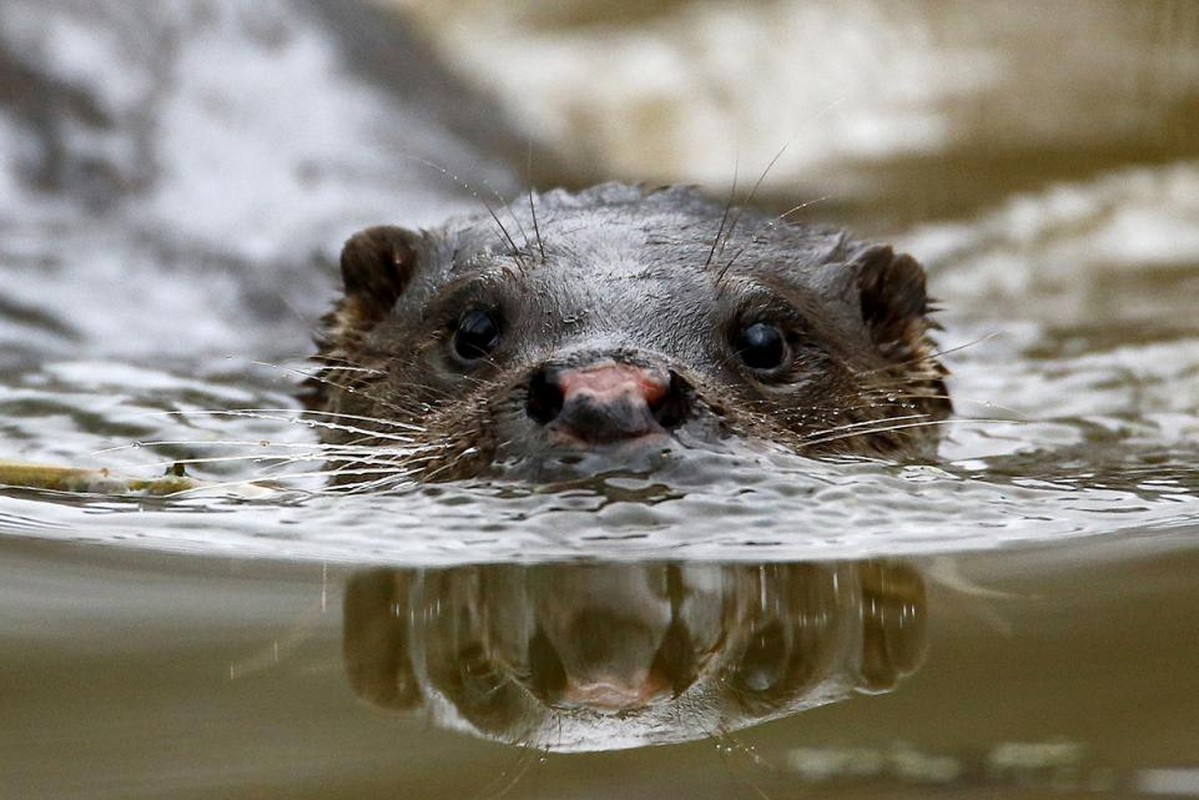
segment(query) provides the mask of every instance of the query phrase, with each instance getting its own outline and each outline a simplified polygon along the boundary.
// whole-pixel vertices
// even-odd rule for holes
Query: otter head
[[[327,318],[318,360],[323,368],[308,385],[308,401],[337,460],[371,466],[345,472],[365,476],[396,470],[424,481],[478,476],[498,463],[534,465],[599,457],[603,463],[638,464],[649,454],[693,446],[723,448],[728,442],[769,443],[807,454],[921,455],[936,447],[938,422],[950,413],[941,366],[932,356],[924,272],[914,260],[885,246],[854,243],[841,232],[793,225],[755,212],[724,208],[683,187],[652,191],[610,183],[574,195],[558,191],[536,197],[527,207],[460,219],[423,232],[376,226],[349,239],[340,260],[346,295]]]

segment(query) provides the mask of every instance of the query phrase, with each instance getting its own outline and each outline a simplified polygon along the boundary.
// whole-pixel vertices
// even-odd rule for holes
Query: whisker
[[[318,489],[305,489],[295,486],[276,487],[263,485],[252,479],[218,482],[207,482],[171,493],[172,498],[190,494],[208,493],[225,489],[252,486],[259,489],[269,490],[281,493],[299,493],[311,496],[329,494],[334,487],[325,486]],[[323,479],[333,478],[349,473],[341,473],[335,470],[317,470],[308,472],[295,474],[287,476],[290,480],[315,479]],[[385,476],[398,482],[400,478],[394,471],[388,471]],[[415,485],[413,481],[408,481],[409,485]]]
[[[892,385],[885,384],[870,387],[859,396],[876,400],[881,397],[888,401],[879,405],[898,407],[909,407],[909,401],[929,401],[933,400],[952,401],[955,407],[955,416],[959,419],[971,419],[962,415],[960,408],[963,404],[991,409],[1001,412],[1006,412],[1018,417],[1023,413],[1019,409],[998,403],[988,398],[982,399],[957,393],[938,392],[934,393],[908,392],[904,390],[905,383],[899,382]]]
[[[536,212],[536,205],[534,201],[534,195],[531,176],[532,172],[532,143],[530,142],[527,150],[526,161],[526,182],[528,186],[528,194],[529,208],[533,227],[538,249],[542,263],[544,264],[546,260],[544,245],[540,232]]]
[[[829,199],[829,194],[815,199],[799,204],[771,219],[758,225],[752,230],[748,239],[731,257],[717,278],[718,282],[730,270],[739,257],[755,244],[759,243],[758,235],[763,229],[774,227],[778,222],[785,221],[788,216],[811,206]]]
[[[930,415],[926,414],[911,414],[892,417],[888,417],[883,420],[874,419],[848,423],[821,431],[820,435],[850,431],[883,423],[911,421],[928,419]]]
[[[793,214],[810,207],[826,201],[830,199],[832,195],[824,195],[796,205],[786,211],[781,213],[773,220],[774,222],[785,221]]]
[[[733,179],[716,235],[713,241],[707,258],[704,264],[705,271],[710,267],[715,257],[718,248],[721,244],[725,228],[734,205],[739,174],[739,153],[735,161]]]
[[[962,351],[1002,335],[1001,331],[993,331],[953,347],[936,349],[927,352],[915,354],[911,358],[895,362],[890,362],[878,367],[866,370],[855,370],[854,375],[860,377],[866,377],[877,373],[896,368],[910,366]]]
[[[406,462],[423,451],[421,447],[405,450],[364,446],[355,449],[329,448],[307,449],[303,454],[274,454],[267,452],[256,452],[237,455],[182,457],[152,462],[142,465],[147,468],[169,468],[179,466],[201,466],[242,462],[263,463],[268,470],[302,463],[352,460],[357,463],[367,464],[382,463],[394,466],[401,457]]]
[[[317,367],[316,372],[326,369],[333,368],[343,372],[360,372],[368,374],[386,375],[386,371],[379,368],[367,367],[350,360],[343,356],[337,356],[331,353],[318,355],[325,362]],[[277,362],[253,360],[247,362],[253,365],[282,371],[288,374],[306,379],[312,379],[316,377],[315,372],[307,372],[297,367],[290,367]],[[306,363],[311,361],[311,357],[305,359]]]
[[[732,237],[737,225],[747,206],[751,205],[767,176],[788,148],[789,143],[783,145],[765,167],[746,198],[738,207],[720,247],[720,254],[723,258],[725,248]],[[732,260],[720,270],[716,278],[717,283],[721,282],[732,265]]]
[[[743,744],[726,728],[720,726],[713,736],[717,743],[717,751],[730,775],[738,777],[750,786],[756,795],[763,800],[773,800],[767,792],[752,778],[738,772],[731,761],[733,754],[741,755],[746,763],[756,767],[765,766],[765,762],[750,748]]]
[[[394,464],[371,469],[354,467],[350,468],[331,467],[327,469],[315,470],[296,474],[288,477],[293,479],[310,478],[343,478],[347,476],[378,476],[390,480],[405,480],[414,483],[405,472],[397,471]],[[337,488],[344,491],[344,485],[329,488]]]
[[[509,246],[513,257],[520,265],[521,251],[491,205],[483,199],[473,185],[439,164],[418,156],[408,155],[407,158],[423,164],[435,170],[469,193],[476,200],[481,204],[498,227]],[[508,214],[515,223],[527,246],[529,242],[528,236],[508,202],[492,187],[484,181],[483,184],[508,212]]]
[[[371,396],[363,390],[373,385],[377,380],[342,383],[335,380],[329,374],[335,375],[341,372],[341,368],[330,368],[309,376],[307,381],[344,392],[349,395],[362,396],[390,411],[402,414],[404,410],[394,402]]]
[[[962,420],[950,418],[946,419],[931,419],[894,425],[888,424],[891,420],[881,419],[878,427],[851,431],[831,436],[824,436],[818,433],[814,438],[803,438],[803,446],[823,445],[834,441],[906,430],[928,428],[953,424]],[[970,421],[1003,422],[1010,422],[1010,420],[984,420],[976,418]]]
[[[519,752],[515,762],[515,770],[505,769],[497,776],[475,797],[479,800],[499,800],[510,792],[531,769],[541,762],[542,750],[531,746],[523,745],[517,748]]]
[[[273,447],[282,448],[300,448],[311,449],[315,446],[331,446],[302,442],[273,441],[269,439],[247,440],[193,439],[163,440],[143,440],[94,451],[91,456],[100,456],[134,449],[158,447],[243,447],[261,449]],[[358,435],[358,439],[345,443],[340,446],[351,445],[379,440],[396,445],[410,445],[420,443],[417,439],[404,435],[358,428],[351,426],[325,422],[303,420],[308,427],[339,431]],[[292,418],[280,418],[267,415],[233,415],[227,416],[247,416],[251,418],[294,423]]]
[[[286,407],[263,407],[240,409],[204,409],[159,411],[139,413],[138,417],[170,416],[175,417],[203,416],[220,417],[236,417],[303,424],[313,423],[318,427],[326,427],[332,425],[330,421],[319,419],[309,419],[309,417],[318,416],[382,424],[419,434],[425,430],[424,426],[385,418],[320,410],[303,410]],[[385,435],[372,429],[358,429],[346,428],[350,432],[359,431],[373,435]],[[286,417],[273,415],[294,413],[296,416]]]

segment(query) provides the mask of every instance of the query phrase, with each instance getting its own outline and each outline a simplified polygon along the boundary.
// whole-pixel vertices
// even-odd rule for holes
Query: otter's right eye
[[[456,355],[464,361],[471,362],[484,358],[498,345],[500,334],[500,326],[492,314],[478,309],[473,309],[463,314],[456,326],[453,341],[453,348]]]
[[[788,345],[783,332],[774,324],[758,321],[743,327],[737,334],[734,345],[740,358],[745,365],[756,371],[765,372],[777,369],[784,364],[788,356]]]

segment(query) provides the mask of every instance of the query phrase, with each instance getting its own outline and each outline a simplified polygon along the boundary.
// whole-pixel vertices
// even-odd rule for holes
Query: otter
[[[611,563],[474,564],[451,567],[361,570],[348,578],[343,607],[344,669],[355,694],[375,707],[392,712],[426,711],[435,725],[503,742],[559,752],[598,751],[697,740],[788,716],[859,693],[887,693],[920,668],[928,653],[929,606],[923,576],[912,566],[892,560],[718,564],[689,562]]]
[[[344,483],[396,472],[421,482],[480,477],[501,466],[577,463],[597,453],[607,463],[639,463],[648,454],[727,446],[729,442],[761,444],[815,456],[927,457],[936,451],[939,424],[953,409],[929,332],[936,327],[921,265],[887,245],[857,242],[840,230],[802,225],[755,210],[714,202],[691,187],[647,188],[609,182],[575,194],[559,189],[419,232],[388,225],[365,229],[347,240],[340,259],[345,294],[323,321],[315,372],[302,396]]]

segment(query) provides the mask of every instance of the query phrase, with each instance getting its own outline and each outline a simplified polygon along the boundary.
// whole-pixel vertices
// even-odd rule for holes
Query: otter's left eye
[[[734,346],[743,363],[751,369],[764,372],[777,369],[784,364],[788,356],[788,347],[785,336],[778,326],[770,323],[758,321],[741,328],[734,340]]]
[[[453,338],[453,348],[456,355],[464,361],[472,362],[484,358],[498,345],[500,334],[500,327],[493,314],[477,309],[472,309],[464,314],[458,321]]]

